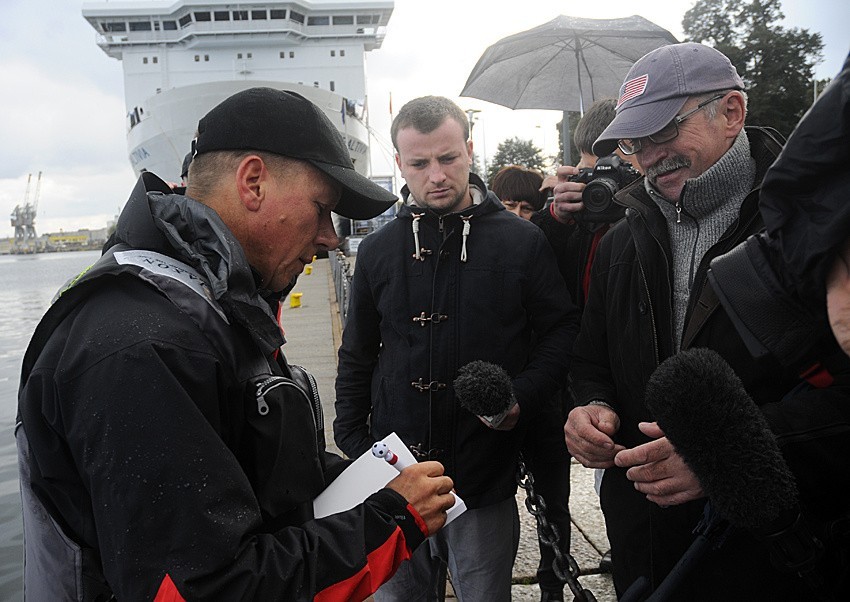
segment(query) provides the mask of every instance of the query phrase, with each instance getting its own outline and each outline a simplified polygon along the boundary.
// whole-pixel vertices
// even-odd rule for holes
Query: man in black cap
[[[571,454],[585,466],[605,469],[600,496],[612,550],[614,583],[620,596],[635,581],[644,576],[655,589],[694,540],[693,530],[705,507],[703,487],[647,411],[644,399],[646,382],[662,360],[690,347],[707,347],[718,351],[740,376],[748,393],[759,405],[779,399],[798,381],[772,358],[752,358],[707,282],[709,262],[763,227],[758,210],[758,185],[782,146],[769,129],[745,128],[746,100],[741,79],[727,57],[714,49],[693,42],[657,48],[635,63],[621,86],[615,118],[593,146],[594,154],[604,156],[616,149],[635,156],[645,176],[621,191],[615,199],[627,207],[626,216],[599,243],[571,373],[575,403],[564,429]],[[800,582],[773,569],[767,555],[753,539],[737,535],[696,569],[677,599],[721,599],[776,600],[800,595]]]
[[[64,290],[37,328],[24,360],[17,427],[25,536],[25,589],[32,600],[264,600],[363,599],[391,576],[399,564],[444,523],[453,485],[438,462],[414,465],[354,509],[315,521],[311,501],[346,464],[325,451],[323,429],[301,371],[287,364],[280,349],[284,340],[266,299],[277,299],[319,250],[337,246],[330,212],[357,219],[375,217],[396,199],[353,169],[344,141],[321,110],[296,93],[256,87],[234,95],[210,111],[199,123],[187,194],[178,195],[152,174],[143,174],[120,217],[114,241],[99,261]]]

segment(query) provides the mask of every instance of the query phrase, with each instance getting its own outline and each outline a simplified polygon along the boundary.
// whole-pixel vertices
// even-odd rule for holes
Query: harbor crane
[[[30,193],[32,182],[32,173],[28,175],[27,183],[23,203],[15,206],[11,215],[11,224],[15,232],[15,247],[22,249],[27,248],[36,244],[37,234],[35,228],[35,222],[39,200],[42,172],[38,172],[34,193],[30,202]]]

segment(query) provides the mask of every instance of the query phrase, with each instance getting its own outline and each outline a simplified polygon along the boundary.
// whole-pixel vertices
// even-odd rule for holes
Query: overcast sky
[[[136,179],[127,160],[121,63],[106,56],[95,43],[95,32],[81,16],[81,2],[68,0],[2,0],[3,16],[0,20],[0,163],[0,207],[6,217],[23,199],[28,173],[43,172],[36,228],[40,232],[102,227],[121,209]],[[563,0],[397,0],[382,48],[367,55],[367,76],[371,125],[385,142],[389,139],[389,95],[396,111],[405,101],[428,93],[454,97],[464,109],[481,109],[473,134],[476,151],[490,158],[501,140],[515,136],[530,140],[550,154],[556,153],[557,135],[554,126],[561,114],[551,111],[511,110],[474,99],[456,98],[483,50],[501,38],[540,25],[561,14],[594,18],[613,18],[639,14],[682,38],[681,19],[694,0],[665,0],[582,2]],[[817,67],[817,77],[832,77],[838,72],[850,49],[850,2],[846,0],[783,0],[782,5],[787,24],[823,34],[826,60]],[[390,150],[373,140],[373,174],[391,174]],[[11,236],[13,230],[4,216],[0,236]]]

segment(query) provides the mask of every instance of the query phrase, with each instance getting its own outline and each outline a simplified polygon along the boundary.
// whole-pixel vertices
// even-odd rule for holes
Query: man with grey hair
[[[421,458],[441,461],[468,509],[420,548],[374,596],[379,601],[438,600],[443,566],[447,564],[455,593],[464,601],[508,602],[511,597],[511,574],[518,543],[515,470],[520,446],[532,419],[546,411],[566,377],[572,343],[578,326],[577,317],[542,230],[509,213],[478,176],[469,172],[472,150],[467,117],[451,100],[430,95],[405,103],[391,127],[397,163],[406,182],[402,192],[405,202],[396,219],[362,241],[352,283],[348,317],[339,354],[335,431],[337,446],[351,457],[359,455],[393,430]],[[456,389],[456,378],[473,361],[490,363],[487,374],[475,379],[476,387],[506,402],[502,410],[481,411],[486,402],[477,399],[473,409]],[[550,421],[536,428],[547,429],[561,444],[560,425]],[[504,375],[502,388],[490,379],[497,373]]]
[[[752,358],[707,282],[709,262],[763,227],[758,210],[758,189],[764,174],[782,147],[772,130],[745,128],[746,104],[742,80],[726,56],[702,44],[686,43],[657,48],[635,63],[621,88],[614,120],[594,144],[594,153],[602,157],[617,149],[635,156],[645,176],[624,189],[615,198],[627,207],[626,216],[601,240],[593,267],[589,293],[570,377],[576,404],[564,427],[570,453],[585,466],[606,469],[601,486],[601,503],[612,548],[614,584],[620,595],[641,576],[655,589],[694,540],[693,530],[702,515],[705,503],[703,486],[655,422],[644,402],[645,384],[660,362],[681,350],[704,346],[718,351],[741,378],[748,393],[759,405],[779,399],[789,388],[789,377],[772,358]],[[721,549],[710,552],[677,595],[679,599],[736,599],[788,599],[798,585],[771,567],[767,555],[749,535],[735,534]]]

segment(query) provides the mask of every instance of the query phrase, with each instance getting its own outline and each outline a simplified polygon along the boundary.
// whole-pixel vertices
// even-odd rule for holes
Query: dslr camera
[[[622,161],[615,153],[598,160],[594,168],[581,168],[578,174],[568,180],[587,184],[581,196],[585,208],[575,216],[578,221],[592,223],[613,223],[624,216],[624,208],[614,202],[614,195],[621,189],[639,178],[641,174],[632,167],[630,163]]]

